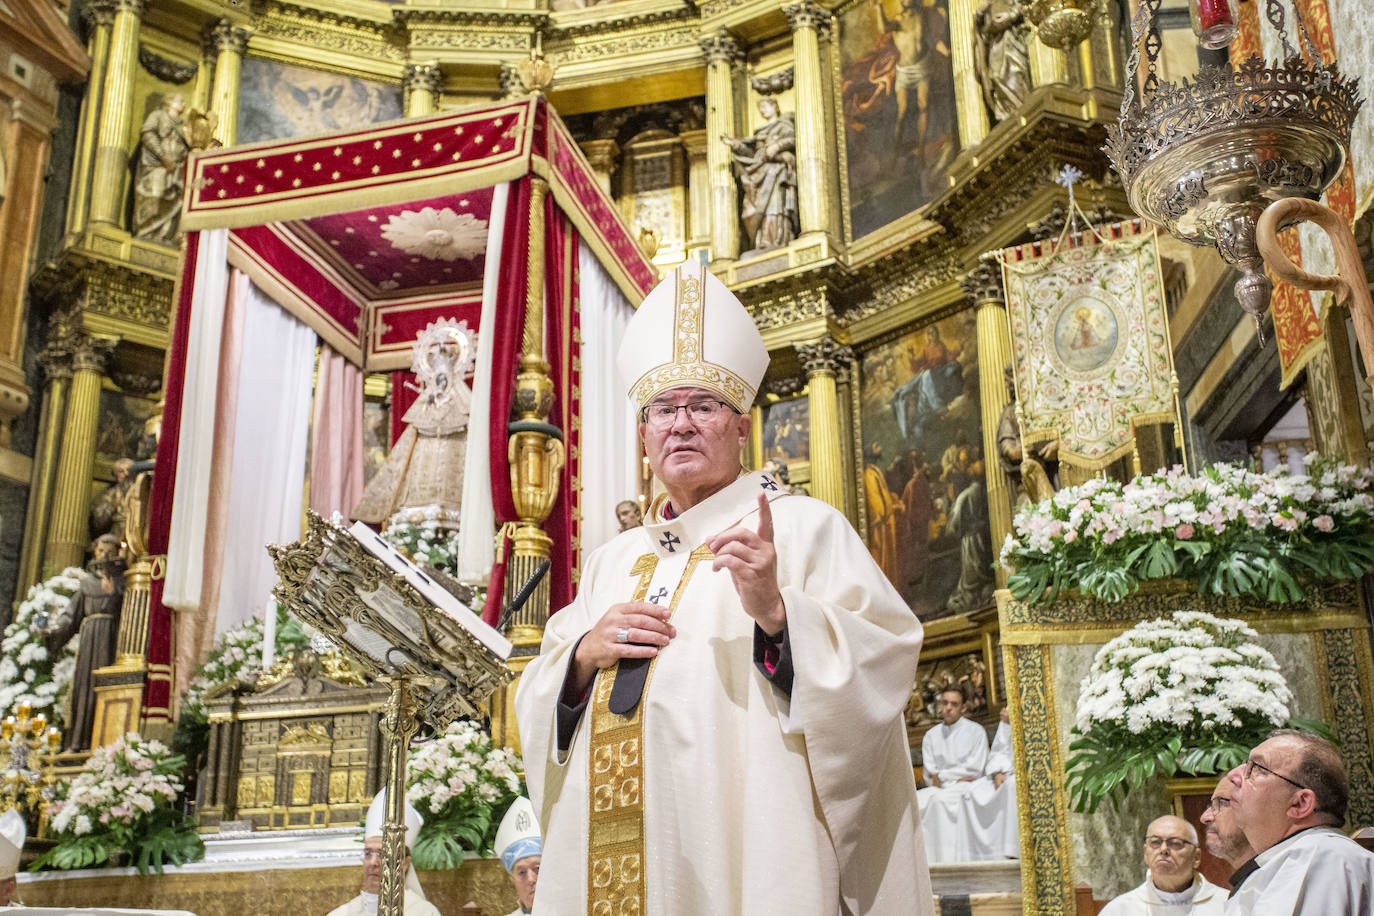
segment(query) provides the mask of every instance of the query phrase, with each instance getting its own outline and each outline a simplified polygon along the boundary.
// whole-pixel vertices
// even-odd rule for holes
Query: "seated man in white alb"
[[[383,828],[385,821],[387,791],[385,789],[374,797],[366,817],[364,839],[362,892],[356,897],[330,912],[327,916],[369,916],[378,912],[382,875]],[[439,916],[438,910],[428,902],[411,866],[410,851],[424,821],[408,802],[405,806],[406,830],[405,839],[407,853],[403,861],[405,880],[403,911],[408,916]]]
[[[1139,886],[1113,899],[1101,911],[1100,916],[1221,916],[1226,907],[1226,891],[1206,880],[1200,871],[1201,853],[1195,828],[1187,821],[1172,815],[1165,815],[1151,822],[1147,828],[1144,845],[1144,860],[1147,870],[1146,880]]]
[[[964,803],[966,796],[984,774],[989,752],[987,736],[983,727],[963,717],[967,705],[964,693],[958,686],[948,686],[939,694],[939,711],[943,722],[928,731],[922,740],[922,760],[927,786],[918,790],[918,802],[928,861],[932,864],[970,861],[973,854]]]
[[[532,912],[542,853],[541,833],[533,805],[528,798],[521,796],[515,800],[504,816],[497,832],[494,848],[503,865],[511,876],[520,906],[507,916],[521,916]]]
[[[965,799],[969,838],[970,859],[977,861],[996,860],[1019,857],[1019,836],[1017,824],[1016,793],[1008,709],[1004,707],[985,767],[985,778],[977,780]]]

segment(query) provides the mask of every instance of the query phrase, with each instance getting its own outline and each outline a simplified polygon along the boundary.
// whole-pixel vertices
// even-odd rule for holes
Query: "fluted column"
[[[95,90],[101,93],[98,134],[92,175],[91,220],[119,227],[122,221],[128,165],[127,143],[133,114],[133,92],[138,63],[139,30],[146,0],[116,0],[104,86]]]
[[[812,495],[832,505],[841,512],[845,512],[845,494],[837,385],[837,376],[853,363],[852,349],[829,337],[824,337],[810,344],[798,344],[795,348],[808,380],[809,433]]]
[[[683,131],[679,134],[688,158],[688,220],[686,248],[690,257],[695,257],[694,252],[710,245],[710,203],[711,199],[708,154],[710,143],[708,130],[697,130]]]
[[[951,51],[958,127],[961,148],[967,149],[981,142],[990,129],[990,123],[974,64],[975,47],[974,13],[978,0],[950,0],[949,6]]]
[[[799,210],[802,232],[825,231],[829,225],[829,199],[826,160],[825,106],[827,102],[822,83],[819,41],[821,32],[830,28],[831,16],[830,11],[809,0],[785,6],[783,10],[792,30],[793,40],[796,135],[795,149],[797,161]]]
[[[187,103],[188,107],[204,113],[210,111],[214,69],[217,52],[212,35],[207,30],[201,34],[200,61],[192,86],[191,96]]]
[[[89,336],[82,333],[74,342],[70,399],[66,414],[55,478],[50,526],[44,563],[58,569],[81,565],[88,540],[88,513],[91,490],[100,390],[105,363],[117,342],[115,338]]]
[[[44,577],[42,561],[49,525],[49,509],[51,504],[58,452],[65,420],[69,388],[73,372],[72,361],[73,352],[68,338],[56,337],[38,356],[38,363],[48,383],[43,396],[38,437],[27,505],[17,593],[22,594]]]
[[[116,7],[115,0],[88,0],[81,11],[91,30],[87,48],[92,62],[86,92],[82,104],[68,204],[67,229],[68,234],[78,234],[85,229],[89,212],[93,163],[95,157],[102,96],[101,92],[106,80],[110,57],[111,39]]]
[[[436,62],[417,64],[408,64],[405,73],[405,84],[408,91],[406,106],[407,116],[414,117],[432,114],[438,109],[438,95],[442,85],[442,74]]]
[[[211,95],[211,108],[217,114],[216,138],[227,147],[236,142],[242,61],[251,35],[251,30],[237,26],[224,18],[211,23],[207,31],[207,37],[215,50],[216,60]]]
[[[603,191],[613,196],[611,184],[613,173],[619,160],[620,148],[614,139],[600,139],[583,142],[581,147]]]
[[[736,185],[732,172],[730,149],[720,140],[724,136],[737,135],[734,86],[735,68],[744,59],[739,45],[729,33],[722,29],[711,35],[700,37],[699,42],[707,57],[706,96],[707,167],[709,173],[711,254],[713,258],[733,259],[738,256],[740,233]]]
[[[1002,414],[1010,399],[1002,369],[1012,361],[1009,331],[1000,266],[990,258],[982,261],[960,281],[975,305],[979,361],[980,397],[986,489],[993,550],[998,552],[1011,528],[1011,497],[1006,475],[1000,466],[997,436]],[[998,586],[1005,587],[1006,572],[999,566],[996,571]]]

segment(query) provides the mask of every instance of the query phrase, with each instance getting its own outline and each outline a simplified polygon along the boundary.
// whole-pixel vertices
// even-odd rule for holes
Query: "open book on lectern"
[[[513,678],[506,661],[513,650],[510,641],[428,574],[361,521],[348,530],[311,512],[307,516],[306,536],[296,544],[269,547],[280,580],[273,593],[283,605],[351,655],[373,676],[406,676],[412,680],[422,717],[439,729],[460,716],[481,716],[486,698]]]

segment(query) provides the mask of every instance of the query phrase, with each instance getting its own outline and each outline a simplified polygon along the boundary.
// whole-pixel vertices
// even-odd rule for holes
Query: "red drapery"
[[[550,196],[545,200],[546,236],[545,256],[546,268],[547,350],[554,387],[554,401],[549,420],[563,431],[566,459],[559,481],[560,495],[543,527],[553,541],[550,575],[550,613],[555,612],[568,604],[575,593],[573,578],[577,563],[576,545],[579,533],[577,506],[580,487],[580,360],[578,326],[578,233]]]

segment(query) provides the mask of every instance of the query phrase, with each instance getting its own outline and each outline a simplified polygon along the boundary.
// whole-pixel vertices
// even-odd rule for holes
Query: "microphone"
[[[503,610],[499,618],[496,628],[499,632],[504,632],[510,620],[528,600],[541,580],[551,567],[551,560],[544,559]]]

